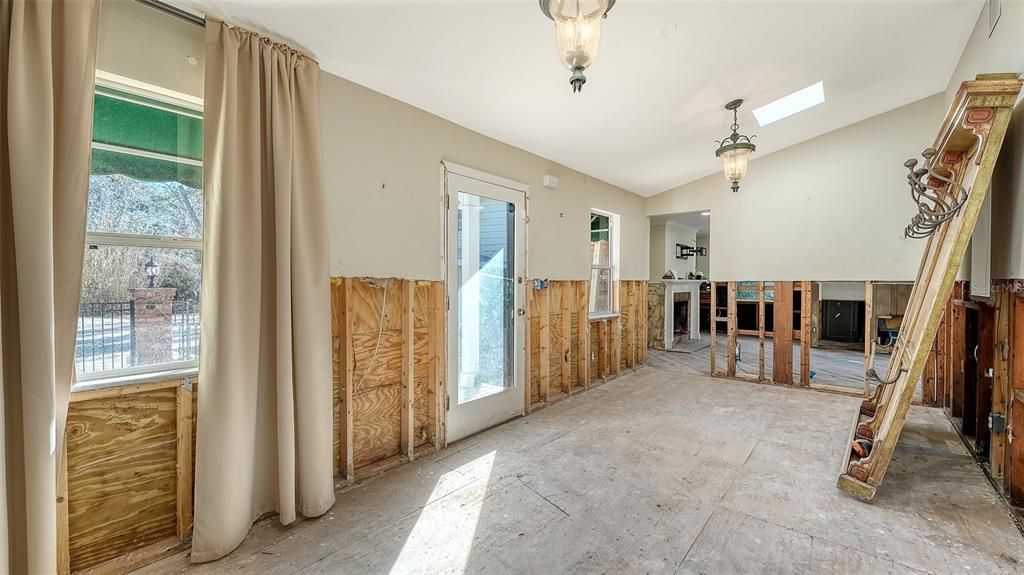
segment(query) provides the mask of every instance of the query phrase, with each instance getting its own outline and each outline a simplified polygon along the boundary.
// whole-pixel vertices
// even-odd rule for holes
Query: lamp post
[[[148,278],[148,286],[129,289],[132,305],[132,358],[135,365],[139,366],[165,363],[173,360],[175,351],[174,344],[174,313],[173,304],[177,289],[172,287],[158,287],[157,281],[160,271],[160,265],[151,254],[142,267],[145,274]]]
[[[153,257],[151,256],[144,266],[145,273],[149,279],[148,288],[156,288],[156,279],[159,275],[160,267]]]
[[[756,148],[749,137],[738,133],[737,109],[744,103],[742,99],[731,100],[724,108],[733,112],[734,120],[731,126],[732,133],[723,140],[716,140],[720,147],[716,150],[715,155],[723,160],[724,175],[732,184],[731,188],[734,193],[739,191],[739,183],[745,176],[747,172],[749,156]]]

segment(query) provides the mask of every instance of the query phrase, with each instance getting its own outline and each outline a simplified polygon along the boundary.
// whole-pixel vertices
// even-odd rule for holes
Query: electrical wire
[[[358,382],[353,389],[353,395],[358,391],[370,370],[373,366],[379,351],[382,339],[387,300],[388,288],[391,279],[384,279],[381,286],[377,281],[364,279],[363,282],[374,287],[383,287],[383,295],[379,320],[379,327],[376,344],[371,358]]]

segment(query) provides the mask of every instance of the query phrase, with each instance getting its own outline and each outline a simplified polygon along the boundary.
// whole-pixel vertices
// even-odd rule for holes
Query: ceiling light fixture
[[[820,104],[825,101],[823,82],[819,82],[758,108],[754,109],[753,113],[760,126],[762,127]]]
[[[720,147],[716,150],[715,155],[723,159],[724,171],[726,179],[733,183],[731,189],[734,193],[739,191],[739,183],[746,175],[749,157],[756,147],[750,140],[754,136],[749,137],[738,133],[739,127],[737,117],[737,110],[743,103],[743,99],[735,99],[725,104],[725,109],[733,112],[734,120],[731,126],[732,133],[723,140],[716,140]]]
[[[559,56],[565,66],[571,71],[570,84],[574,93],[579,92],[586,81],[584,70],[592,65],[596,57],[600,41],[601,23],[614,4],[616,0],[539,0],[540,10],[555,23],[556,41]]]

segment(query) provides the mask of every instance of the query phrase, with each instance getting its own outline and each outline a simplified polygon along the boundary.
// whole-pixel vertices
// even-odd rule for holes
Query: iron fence
[[[199,337],[200,333],[199,316],[199,303],[194,301],[172,301],[172,361],[186,361],[198,359],[199,355]]]
[[[134,344],[134,322],[132,301],[112,302],[82,303],[80,307],[76,337],[75,358],[77,368],[80,373],[126,368],[131,366]]]
[[[135,367],[147,363],[153,363],[153,358],[141,359],[137,343],[137,329],[133,301],[118,302],[100,302],[80,304],[76,337],[75,356],[76,368],[79,373],[90,373]],[[183,301],[172,301],[169,322],[170,340],[165,345],[169,344],[169,348],[158,353],[164,359],[157,362],[175,362],[197,360],[199,355],[199,302]]]

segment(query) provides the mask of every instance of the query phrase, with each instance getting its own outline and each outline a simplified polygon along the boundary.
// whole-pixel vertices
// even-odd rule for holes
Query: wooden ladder
[[[912,160],[905,164],[910,171],[908,181],[927,191],[928,197],[915,197],[921,214],[907,229],[912,238],[927,235],[926,246],[886,375],[874,378],[877,384],[872,395],[864,401],[855,416],[840,471],[837,487],[869,502],[881,483],[895,448],[917,385],[921,379],[933,340],[974,229],[976,221],[989,187],[994,166],[1022,83],[1017,74],[988,74],[963,83],[952,102],[933,146],[924,152],[925,160],[920,167]],[[949,218],[930,217],[954,203],[959,205]]]

